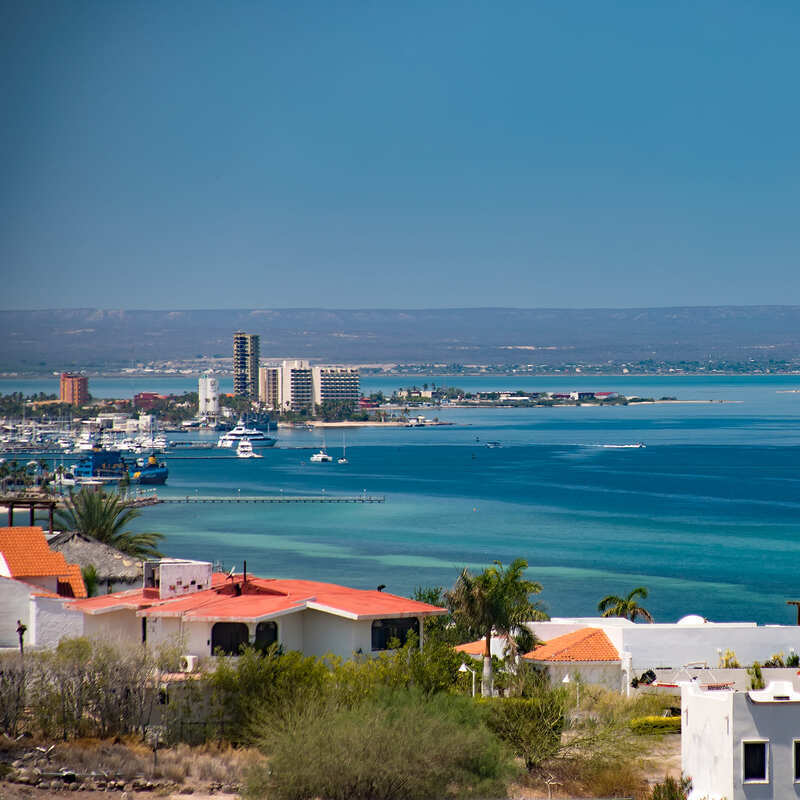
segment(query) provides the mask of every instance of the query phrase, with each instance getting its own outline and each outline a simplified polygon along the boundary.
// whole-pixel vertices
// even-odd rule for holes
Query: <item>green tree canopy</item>
[[[76,531],[109,545],[123,552],[140,559],[158,557],[162,555],[157,549],[157,545],[164,537],[162,533],[148,532],[135,533],[126,529],[128,525],[140,516],[141,512],[124,501],[120,494],[114,493],[97,492],[85,487],[76,493],[71,491],[66,501],[66,508],[56,512],[55,523],[64,530]]]
[[[478,575],[474,575],[464,568],[451,591],[445,592],[445,599],[456,623],[464,626],[476,636],[485,639],[482,682],[481,687],[483,696],[491,695],[493,681],[491,655],[491,640],[493,632],[508,638],[511,651],[516,652],[515,637],[526,621],[548,618],[539,604],[530,600],[531,595],[540,593],[543,589],[539,583],[525,579],[524,572],[528,566],[528,561],[518,557],[506,567],[498,561]]]
[[[638,603],[638,599],[645,600],[648,596],[648,590],[644,587],[637,587],[624,597],[613,595],[606,596],[598,603],[598,609],[604,617],[620,617],[636,621],[638,616],[653,624],[654,619],[650,613]]]

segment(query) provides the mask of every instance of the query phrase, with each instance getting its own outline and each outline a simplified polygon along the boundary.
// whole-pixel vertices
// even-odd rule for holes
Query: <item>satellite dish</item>
[[[231,567],[231,568],[227,575],[227,579],[231,579],[234,577],[235,571],[235,565]]]

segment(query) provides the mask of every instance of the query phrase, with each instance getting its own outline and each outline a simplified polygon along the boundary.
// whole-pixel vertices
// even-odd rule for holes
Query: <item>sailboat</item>
[[[337,464],[347,464],[348,460],[346,456],[346,442],[345,435],[343,432],[343,452],[341,457],[337,459]]]

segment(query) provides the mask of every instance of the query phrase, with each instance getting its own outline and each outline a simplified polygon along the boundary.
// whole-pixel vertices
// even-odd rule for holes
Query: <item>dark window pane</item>
[[[240,655],[242,645],[247,645],[249,638],[249,633],[247,625],[243,623],[230,623],[218,622],[212,627],[211,644],[211,651],[213,655],[220,649],[225,655]]]
[[[766,774],[767,762],[766,758],[767,748],[767,744],[763,742],[744,742],[744,780],[766,780]]]
[[[256,649],[264,651],[271,645],[277,641],[277,626],[275,622],[271,621],[258,623],[256,628],[255,645]]]
[[[794,780],[800,780],[800,742],[796,741],[794,743]]]
[[[387,650],[392,640],[397,639],[401,644],[404,644],[410,631],[418,632],[418,622],[417,618],[405,618],[401,619],[389,619],[375,620],[372,625],[372,651]]]

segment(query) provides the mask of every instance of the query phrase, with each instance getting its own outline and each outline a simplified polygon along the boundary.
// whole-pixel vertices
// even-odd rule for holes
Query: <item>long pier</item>
[[[267,495],[247,496],[238,494],[229,496],[212,496],[190,495],[179,497],[161,497],[150,502],[160,504],[164,503],[173,504],[202,503],[336,503],[385,503],[385,496],[364,494],[360,495]]]

